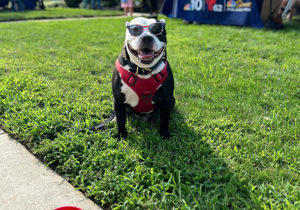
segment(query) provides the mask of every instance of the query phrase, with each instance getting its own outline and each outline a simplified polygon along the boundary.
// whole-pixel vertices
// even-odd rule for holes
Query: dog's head
[[[148,19],[140,17],[134,19],[130,22],[126,22],[126,31],[125,46],[129,56],[130,61],[136,65],[142,68],[150,68],[162,59],[166,46],[167,42],[166,37],[165,22],[164,18],[159,21],[155,19]]]

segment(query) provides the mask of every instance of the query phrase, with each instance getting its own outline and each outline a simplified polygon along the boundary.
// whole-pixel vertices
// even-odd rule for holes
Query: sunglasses
[[[132,25],[127,25],[126,27],[128,30],[131,36],[138,36],[142,34],[146,28],[147,28],[150,33],[156,36],[160,35],[163,31],[165,24],[164,22],[159,22],[151,24],[148,26],[144,26],[136,24]]]

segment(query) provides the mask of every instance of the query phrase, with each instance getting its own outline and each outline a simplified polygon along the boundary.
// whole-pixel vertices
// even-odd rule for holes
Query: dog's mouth
[[[163,46],[159,51],[155,52],[153,50],[146,48],[139,50],[134,50],[128,43],[128,47],[131,53],[139,59],[139,62],[145,64],[149,64],[163,52],[164,48]]]

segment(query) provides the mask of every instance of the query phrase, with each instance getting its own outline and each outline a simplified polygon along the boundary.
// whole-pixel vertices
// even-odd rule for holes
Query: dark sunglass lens
[[[153,34],[157,34],[161,33],[162,29],[162,24],[160,23],[156,23],[149,26],[150,33],[151,32]]]
[[[129,29],[130,34],[133,36],[139,36],[143,31],[143,27],[138,25],[131,25]]]

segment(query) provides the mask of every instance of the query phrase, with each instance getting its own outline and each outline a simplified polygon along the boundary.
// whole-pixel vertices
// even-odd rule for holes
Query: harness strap
[[[121,79],[136,93],[139,98],[138,104],[134,107],[132,107],[133,110],[140,113],[147,113],[151,111],[155,108],[152,104],[152,100],[155,93],[158,88],[168,76],[167,67],[167,60],[164,67],[158,74],[152,75],[148,78],[146,79],[138,77],[136,74],[125,69],[120,65],[119,60],[118,58],[115,63],[117,69],[121,75]]]

